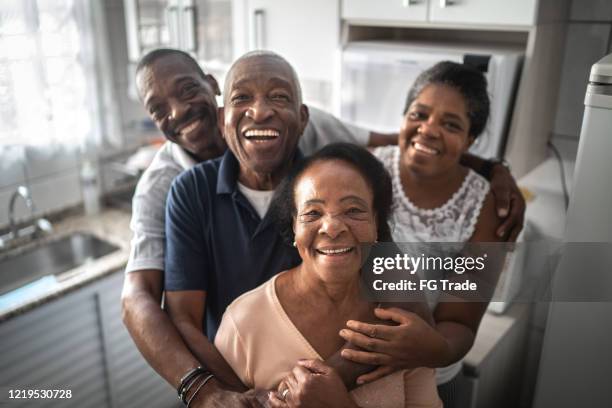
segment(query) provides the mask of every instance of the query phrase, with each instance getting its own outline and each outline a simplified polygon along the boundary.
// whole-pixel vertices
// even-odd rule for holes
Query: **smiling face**
[[[218,93],[218,87],[213,77],[209,75],[205,77],[182,57],[174,55],[167,55],[157,59],[149,65],[141,69],[137,75],[137,82],[138,90],[144,105],[151,118],[167,139],[177,144],[201,161],[217,157],[225,151],[226,146],[217,126],[217,106],[214,93]]]
[[[228,145],[240,163],[240,181],[252,188],[261,188],[257,181],[261,178],[270,178],[274,181],[266,188],[274,188],[282,178],[291,165],[298,141],[308,121],[308,111],[301,101],[297,80],[289,64],[280,57],[268,55],[255,55],[239,60],[227,76],[224,97],[225,102],[221,117],[224,122],[224,134]]]
[[[412,171],[423,176],[433,176],[443,174],[455,170],[459,163],[461,155],[467,151],[473,140],[469,134],[470,124],[465,100],[459,92],[450,86],[439,84],[432,84],[425,87],[409,107],[403,120],[398,141],[402,157],[400,161]]]
[[[295,198],[296,214],[294,222],[295,242],[305,267],[324,282],[337,282],[355,279],[361,266],[361,250],[360,243],[371,243],[376,241],[377,237],[376,215],[373,206],[373,193],[366,181],[358,170],[346,162],[338,160],[316,161],[300,176],[295,185]]]

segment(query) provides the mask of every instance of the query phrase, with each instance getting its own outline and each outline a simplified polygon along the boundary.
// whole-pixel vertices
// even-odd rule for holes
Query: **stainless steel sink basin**
[[[45,276],[60,274],[117,250],[117,246],[86,233],[77,233],[32,249],[0,261],[0,295],[16,289]]]

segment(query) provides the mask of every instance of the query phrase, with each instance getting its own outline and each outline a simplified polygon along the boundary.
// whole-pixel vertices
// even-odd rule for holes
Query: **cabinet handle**
[[[254,43],[255,49],[265,49],[265,9],[254,9]]]
[[[405,8],[407,8],[412,5],[416,5],[419,4],[419,1],[415,0],[402,0],[402,6]]]
[[[454,1],[450,0],[440,0],[440,6],[441,8],[445,8],[454,4]]]
[[[170,45],[173,47],[178,48],[180,47],[179,40],[179,35],[178,6],[170,6],[166,8],[166,13],[169,31],[170,41]]]
[[[183,8],[183,13],[185,25],[185,43],[183,49],[186,51],[195,52],[197,49],[196,23],[195,19],[196,15],[195,10],[195,6],[187,6]]]

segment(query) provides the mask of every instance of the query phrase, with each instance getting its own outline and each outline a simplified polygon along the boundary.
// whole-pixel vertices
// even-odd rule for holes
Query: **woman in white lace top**
[[[486,79],[482,73],[466,65],[443,61],[421,74],[409,92],[397,146],[375,148],[374,155],[381,160],[393,179],[393,201],[390,225],[394,242],[492,242],[501,240],[495,232],[500,222],[495,213],[494,202],[487,180],[472,170],[460,164],[460,158],[484,129],[489,113],[489,104]],[[437,374],[438,389],[445,407],[456,406],[455,379],[461,368],[461,360],[472,345],[487,303],[457,303],[439,302],[434,308],[435,328],[430,327],[417,317],[397,309],[387,311],[386,318],[404,325],[403,341],[417,334],[421,340],[413,351],[421,356],[420,366],[438,367]],[[364,353],[360,356],[347,351],[345,356],[357,362],[372,363]],[[362,324],[355,332],[367,333],[373,327]],[[356,336],[351,335],[344,338],[359,343]],[[376,353],[385,353],[378,344]],[[368,344],[356,344],[367,349]],[[389,351],[394,350],[390,340]],[[398,345],[401,340],[398,328]]]

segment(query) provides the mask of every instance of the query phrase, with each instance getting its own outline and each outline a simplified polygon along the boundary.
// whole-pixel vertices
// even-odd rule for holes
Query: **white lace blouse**
[[[433,242],[465,242],[469,240],[473,233],[483,204],[490,187],[488,181],[474,171],[470,169],[460,187],[447,202],[438,208],[430,209],[422,209],[413,204],[405,193],[400,178],[399,164],[400,152],[398,146],[386,146],[374,149],[372,153],[381,161],[391,176],[393,193],[392,213],[389,221],[393,240],[398,243]],[[461,360],[446,367],[436,368],[436,379],[438,385],[443,384],[453,379],[461,370],[462,364]],[[439,291],[428,291],[428,302],[433,311],[438,302]]]
[[[390,222],[392,236],[395,242],[464,242],[469,240],[473,233],[485,198],[489,190],[489,182],[470,168],[461,186],[446,203],[435,209],[423,209],[415,206],[405,194],[400,178],[399,161],[401,152],[397,146],[387,146],[374,149],[373,154],[382,162],[392,178],[393,192],[392,212]]]

